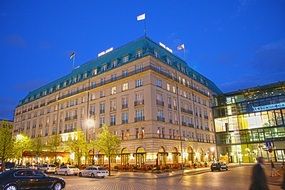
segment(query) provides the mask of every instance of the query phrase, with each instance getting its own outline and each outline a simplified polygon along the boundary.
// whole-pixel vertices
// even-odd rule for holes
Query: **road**
[[[249,189],[251,168],[250,166],[244,166],[242,167],[232,168],[228,171],[218,172],[208,172],[200,174],[192,175],[184,174],[183,176],[167,177],[168,178],[151,179],[129,178],[118,178],[114,176],[103,179],[91,178],[82,178],[75,176],[71,176],[63,177],[66,181],[67,185],[65,189],[68,190],[116,190],[154,190],[158,189],[169,190],[182,190],[186,189],[201,190],[219,190],[223,189],[230,190],[245,190]],[[270,190],[274,190],[281,189],[277,186],[270,185]]]

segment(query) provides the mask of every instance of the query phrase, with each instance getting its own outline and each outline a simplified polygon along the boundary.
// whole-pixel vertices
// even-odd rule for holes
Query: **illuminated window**
[[[167,91],[170,91],[170,86],[167,82]]]
[[[127,55],[128,56],[124,56],[122,60],[124,64],[125,63],[129,61],[129,56]]]
[[[129,83],[124,83],[122,87],[122,91],[128,90],[129,85],[127,84]]]
[[[113,94],[111,95],[116,94],[116,87],[112,87],[111,90],[111,94]]]

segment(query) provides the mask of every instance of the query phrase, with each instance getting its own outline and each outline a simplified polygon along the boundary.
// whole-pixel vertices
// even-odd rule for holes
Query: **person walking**
[[[258,157],[257,160],[257,164],[255,164],[252,170],[251,182],[250,189],[251,190],[269,190],[268,183],[267,185],[267,180],[264,169],[264,161],[263,157]]]

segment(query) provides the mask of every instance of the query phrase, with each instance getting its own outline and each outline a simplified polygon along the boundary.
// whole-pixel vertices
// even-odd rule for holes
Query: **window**
[[[174,85],[172,91],[173,89],[173,93],[176,93],[176,87]]]
[[[122,109],[128,108],[128,97],[122,97]]]
[[[92,72],[93,75],[97,75],[97,69],[94,69]]]
[[[113,94],[111,95],[116,94],[116,87],[112,87],[111,90],[111,94]]]
[[[122,74],[124,77],[128,76],[128,70],[124,70],[123,69]]]
[[[107,64],[104,64],[102,67],[102,71],[106,71],[107,69]]]
[[[110,126],[112,126],[116,125],[116,116],[115,115],[111,115],[110,118]]]
[[[100,116],[100,127],[102,127],[105,123],[105,117],[104,116]]]
[[[138,50],[136,54],[136,57],[141,57],[143,52],[141,51],[143,50]]]
[[[140,64],[135,66],[135,71],[138,72],[142,72],[143,70],[143,64]]]
[[[91,96],[91,98],[89,99],[94,100],[96,98],[95,95],[95,93],[92,93]]]
[[[158,52],[156,51],[154,51],[154,54],[157,59],[159,56]]]
[[[170,91],[170,84],[167,83],[167,91]]]
[[[110,101],[110,111],[116,111],[116,99],[115,101],[114,99]]]
[[[90,114],[91,115],[95,115],[95,104],[91,104],[90,107],[90,112],[89,110]]]
[[[116,67],[118,62],[118,60],[116,59],[112,61],[112,67]]]
[[[105,104],[106,103],[102,102],[100,104],[100,114],[105,113]]]
[[[128,123],[128,112],[123,112],[122,115],[122,124],[124,124]]]
[[[129,86],[128,83],[124,83],[122,87],[122,91],[124,91],[128,90]]]
[[[166,60],[167,64],[171,65],[171,61],[167,56]]]
[[[136,88],[142,86],[142,79],[139,79],[135,81],[135,86]]]
[[[104,91],[100,91],[100,98],[105,97],[105,95]]]
[[[111,77],[111,81],[115,81],[116,79],[116,74],[112,74]]]
[[[141,130],[141,138],[144,138],[144,136],[145,130],[144,132],[144,127],[142,127]]]
[[[157,79],[155,82],[155,84],[156,86],[161,88],[162,86],[162,80]]]
[[[135,121],[140,121],[144,120],[144,110],[136,110],[135,113]]]
[[[102,85],[105,84],[105,78],[101,78],[100,81],[101,86]]]
[[[124,64],[125,63],[129,61],[129,55],[125,56],[124,56],[122,60]]]

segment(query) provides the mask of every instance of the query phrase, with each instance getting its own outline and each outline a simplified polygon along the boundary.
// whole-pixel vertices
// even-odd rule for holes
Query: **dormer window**
[[[97,69],[94,69],[92,73],[93,75],[97,75]]]
[[[142,50],[138,50],[136,54],[136,57],[139,57],[137,58],[142,57],[142,52],[143,54]]]
[[[171,65],[171,61],[167,56],[166,60],[167,64]]]
[[[118,62],[118,60],[116,59],[112,61],[112,68],[117,66]]]
[[[154,51],[154,54],[156,58],[159,58],[159,55],[157,51]]]
[[[124,64],[125,63],[129,61],[129,55],[125,56],[124,56],[122,60]]]
[[[102,70],[103,72],[107,70],[107,64],[105,64],[102,66]]]
[[[87,78],[88,74],[87,76],[87,71],[85,74],[84,72],[83,78]]]

